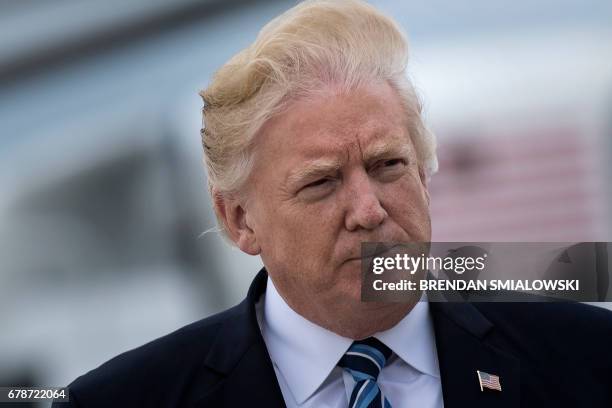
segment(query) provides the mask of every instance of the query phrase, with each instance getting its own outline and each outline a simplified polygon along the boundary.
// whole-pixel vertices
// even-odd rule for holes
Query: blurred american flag
[[[607,209],[606,173],[601,164],[602,143],[597,138],[585,137],[578,131],[570,127],[531,130],[484,136],[447,138],[440,146],[438,154],[440,169],[430,183],[433,241],[578,241],[609,240]]]

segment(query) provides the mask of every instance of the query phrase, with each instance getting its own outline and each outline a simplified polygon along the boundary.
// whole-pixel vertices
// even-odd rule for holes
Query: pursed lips
[[[382,255],[399,246],[398,244],[395,244],[390,246],[386,246],[381,249],[379,249],[373,253],[367,256],[363,257],[361,256],[348,258],[345,262],[356,261],[370,260],[375,257]]]

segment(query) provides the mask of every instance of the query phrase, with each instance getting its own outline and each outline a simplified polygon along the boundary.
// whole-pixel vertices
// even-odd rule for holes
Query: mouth
[[[344,262],[357,261],[369,261],[376,257],[389,253],[393,249],[400,246],[399,244],[387,245],[381,245],[383,244],[377,246],[375,250],[361,256],[349,258]]]

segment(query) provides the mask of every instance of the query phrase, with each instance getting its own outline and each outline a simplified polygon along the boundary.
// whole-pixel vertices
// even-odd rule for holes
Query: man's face
[[[311,320],[322,320],[369,307],[360,302],[360,245],[361,241],[429,242],[431,234],[427,192],[424,180],[420,174],[414,147],[410,139],[398,96],[387,83],[369,85],[347,93],[329,91],[291,104],[286,111],[268,122],[257,136],[255,151],[255,165],[249,177],[245,205],[245,221],[252,233],[265,265],[279,292],[291,307]]]

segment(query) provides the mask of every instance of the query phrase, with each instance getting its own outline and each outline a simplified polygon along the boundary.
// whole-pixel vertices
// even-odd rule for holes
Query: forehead
[[[399,96],[387,83],[379,83],[362,87],[351,91],[341,92],[329,90],[291,103],[285,111],[265,125],[257,149],[269,156],[275,156],[279,159],[298,156],[304,159],[310,159],[325,156],[346,154],[347,149],[358,149],[363,152],[368,151],[380,151],[393,148],[404,148],[411,145],[407,127]]]

